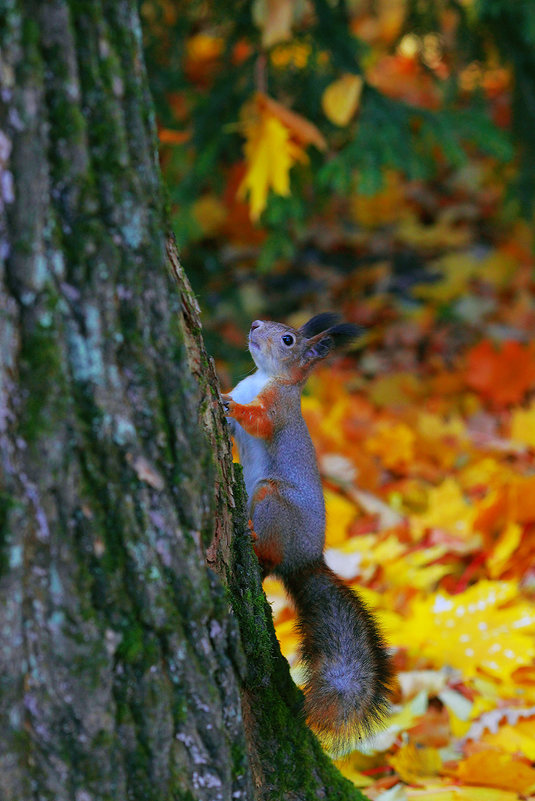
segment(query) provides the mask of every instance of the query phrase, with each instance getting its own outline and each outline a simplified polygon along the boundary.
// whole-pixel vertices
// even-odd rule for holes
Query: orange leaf
[[[467,385],[497,407],[501,408],[521,401],[526,393],[535,383],[535,350],[533,345],[524,345],[514,341],[506,341],[499,349],[486,339],[468,351],[466,372],[465,376]]]
[[[280,122],[288,128],[295,138],[305,145],[312,144],[321,150],[326,150],[327,144],[325,139],[317,127],[303,116],[297,113],[292,111],[263,93],[257,93],[255,100],[260,110],[265,109],[272,115],[278,118]]]
[[[457,776],[463,781],[468,783],[494,787],[528,794],[535,786],[535,770],[524,762],[508,754],[491,749],[472,754],[460,763],[457,769]]]

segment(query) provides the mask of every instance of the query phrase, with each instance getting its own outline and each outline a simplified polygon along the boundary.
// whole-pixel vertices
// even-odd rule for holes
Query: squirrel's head
[[[298,329],[276,322],[256,320],[252,323],[249,335],[249,349],[257,367],[269,375],[288,378],[291,383],[299,383],[305,379],[312,368],[322,359],[338,348],[349,343],[359,336],[363,330],[358,326],[348,323],[340,323],[338,314],[324,313],[314,317]]]

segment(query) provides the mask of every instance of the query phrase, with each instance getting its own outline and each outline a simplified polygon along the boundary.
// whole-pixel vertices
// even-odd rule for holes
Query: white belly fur
[[[270,380],[270,376],[258,369],[254,374],[248,376],[240,382],[234,388],[229,394],[234,401],[241,404],[251,403],[264,388]]]
[[[237,444],[240,456],[240,460],[244,468],[244,478],[249,502],[252,497],[257,483],[265,478],[267,471],[267,456],[265,444],[262,440],[247,434],[244,430],[235,420],[233,427],[233,434]],[[272,378],[262,371],[258,371],[239,382],[229,394],[236,403],[245,404],[252,402]]]

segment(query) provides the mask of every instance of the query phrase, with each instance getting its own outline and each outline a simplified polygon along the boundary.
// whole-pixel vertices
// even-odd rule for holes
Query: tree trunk
[[[0,799],[9,801],[159,799],[352,799],[362,797],[332,766],[301,718],[301,700],[278,648],[247,531],[241,479],[235,477],[213,367],[202,346],[198,311],[171,242],[165,254],[165,214],[156,156],[156,140],[144,69],[137,7],[131,0],[0,0],[1,39],[0,182],[0,625]]]

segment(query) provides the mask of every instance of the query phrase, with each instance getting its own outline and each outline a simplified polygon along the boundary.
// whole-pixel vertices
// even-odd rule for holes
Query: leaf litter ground
[[[530,238],[526,227],[518,223],[510,237],[485,255],[468,248],[437,261],[438,281],[413,285],[412,294],[421,304],[374,292],[359,292],[364,283],[383,280],[375,265],[337,284],[347,318],[369,324],[371,333],[361,347],[357,370],[351,356],[318,372],[309,383],[302,407],[316,446],[325,489],[327,513],[327,559],[332,568],[360,593],[378,617],[392,650],[398,674],[391,715],[383,729],[340,763],[340,769],[372,798],[382,801],[464,799],[475,801],[535,798],[535,437],[535,348],[531,341],[535,311]],[[294,613],[279,582],[270,577],[265,581],[281,646],[299,683]]]

